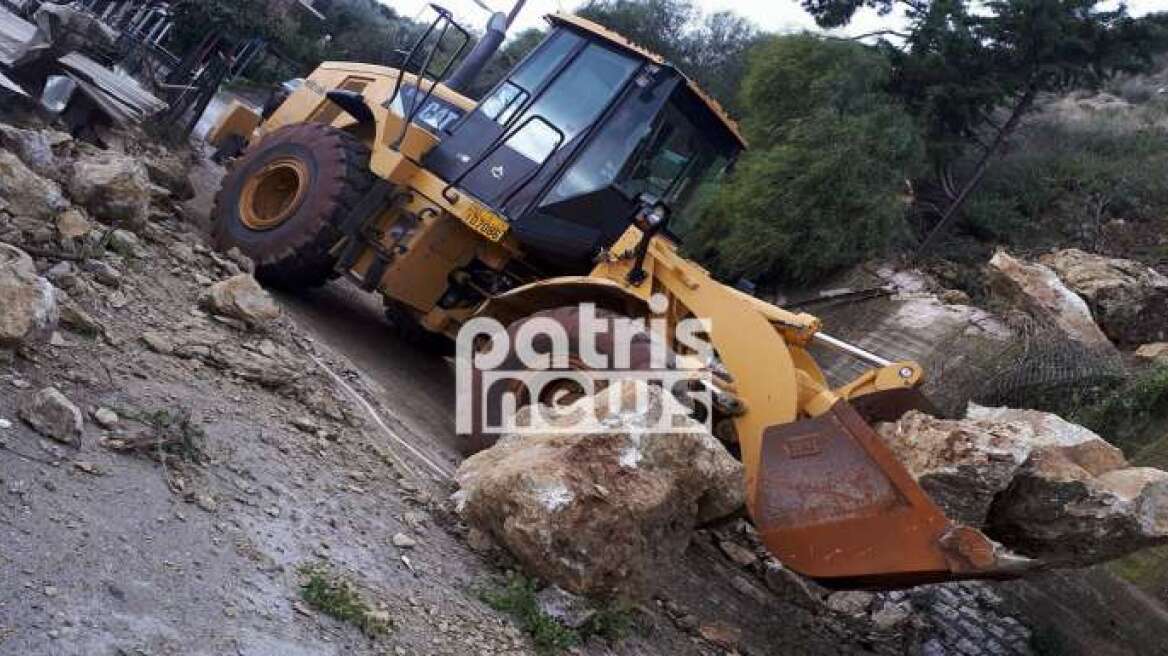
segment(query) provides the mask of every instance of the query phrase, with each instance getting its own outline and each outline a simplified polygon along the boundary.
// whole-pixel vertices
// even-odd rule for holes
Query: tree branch
[[[1000,149],[1019,124],[1022,118],[1030,109],[1038,93],[1038,87],[1032,83],[1026,90],[1015,105],[1009,118],[995,138],[990,148],[985,151],[978,163],[974,173],[932,231],[926,238],[916,253],[918,259],[935,245],[938,240],[951,226],[959,215],[959,210],[964,206],[965,202],[980,183],[987,171],[992,158]]]
[[[909,34],[892,30],[880,30],[850,37],[836,37],[842,40],[853,41],[857,41],[868,37],[891,35],[906,39],[910,38]]]

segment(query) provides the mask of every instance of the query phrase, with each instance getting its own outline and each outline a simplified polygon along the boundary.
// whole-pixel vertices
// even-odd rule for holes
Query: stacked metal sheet
[[[132,77],[106,68],[82,54],[75,52],[67,55],[59,60],[68,76],[106,113],[120,123],[139,123],[149,117],[165,111],[168,107],[166,103],[147,91]]]
[[[0,66],[11,67],[15,66],[38,40],[38,32],[35,25],[23,19],[0,5]]]

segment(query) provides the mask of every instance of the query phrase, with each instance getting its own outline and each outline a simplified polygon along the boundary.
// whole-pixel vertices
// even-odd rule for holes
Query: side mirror
[[[650,194],[641,194],[637,200],[639,208],[633,219],[633,224],[642,231],[642,237],[636,248],[634,265],[626,277],[630,284],[638,286],[644,282],[647,276],[644,268],[644,264],[649,246],[653,238],[667,226],[670,216],[670,211],[667,205],[657,197]]]
[[[646,193],[639,196],[637,200],[639,207],[632,223],[648,236],[656,235],[667,225],[670,215],[670,211],[667,205],[655,196]]]

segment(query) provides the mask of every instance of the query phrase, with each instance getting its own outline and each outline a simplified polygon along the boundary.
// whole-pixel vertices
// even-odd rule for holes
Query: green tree
[[[960,210],[978,186],[992,162],[1043,92],[1098,86],[1110,74],[1143,70],[1150,65],[1155,39],[1151,24],[1130,18],[1122,5],[1113,10],[1100,9],[1101,0],[984,0],[971,12],[971,0],[802,0],[821,26],[831,28],[847,24],[860,7],[871,7],[885,13],[903,7],[909,25],[906,33],[896,35],[903,43],[895,44],[883,35],[880,44],[893,64],[890,89],[927,127],[934,164],[945,166],[972,147],[981,150],[964,182],[957,185],[921,249],[926,252],[960,216]]]
[[[706,199],[701,222],[687,248],[725,278],[750,277],[770,281],[806,281],[866,259],[886,249],[903,223],[904,205],[902,198],[905,179],[914,174],[925,157],[920,129],[885,90],[892,69],[887,59],[874,49],[860,44],[806,35],[770,37],[752,51],[741,97],[747,117],[745,127],[752,146],[723,187]]]

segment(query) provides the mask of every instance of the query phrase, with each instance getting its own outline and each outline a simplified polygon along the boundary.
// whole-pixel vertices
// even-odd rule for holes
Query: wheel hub
[[[279,226],[290,218],[300,206],[308,190],[309,176],[307,167],[300,160],[293,158],[281,158],[270,163],[250,178],[245,184],[240,197],[240,215],[242,223],[252,230],[261,231],[270,230]]]

